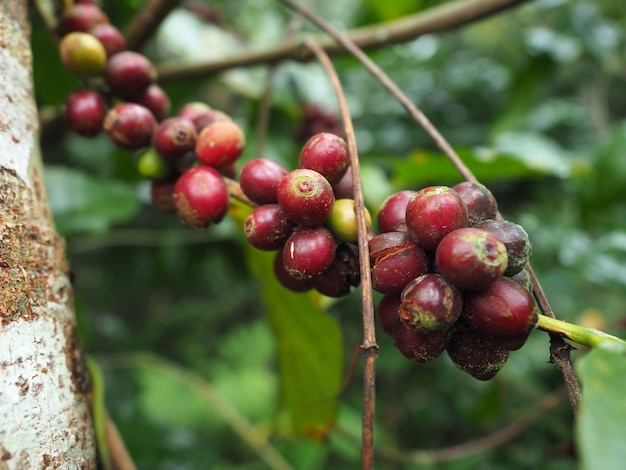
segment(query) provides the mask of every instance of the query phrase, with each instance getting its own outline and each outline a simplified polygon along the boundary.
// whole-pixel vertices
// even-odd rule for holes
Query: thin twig
[[[105,423],[106,439],[108,445],[112,470],[136,470],[136,467],[114,423],[111,419],[108,413],[105,414]]]
[[[352,42],[364,50],[383,47],[412,40],[422,35],[454,28],[473,22],[519,4],[525,0],[458,0],[448,2],[419,13],[396,20],[353,30],[347,33]],[[190,66],[163,66],[158,69],[161,83],[199,77],[238,67],[244,67],[279,62],[285,60],[311,60],[313,55],[300,47],[302,39],[297,37],[292,40],[263,49],[255,50],[233,57]],[[345,54],[344,46],[327,36],[322,36],[316,42],[329,54]]]
[[[329,57],[321,47],[312,39],[306,39],[305,44],[313,52],[324,68],[335,90],[343,123],[350,156],[357,224],[362,297],[363,337],[362,347],[364,351],[365,368],[364,373],[364,397],[362,423],[362,466],[364,470],[374,469],[374,423],[375,401],[375,362],[377,355],[378,346],[376,342],[372,288],[367,235],[368,231],[366,220],[363,190],[360,175],[359,162],[355,135],[350,114],[340,81]]]
[[[183,0],[148,0],[147,4],[141,9],[131,21],[125,32],[126,42],[126,49],[135,51],[140,50],[147,41],[154,33],[162,22],[170,12],[181,4]]]

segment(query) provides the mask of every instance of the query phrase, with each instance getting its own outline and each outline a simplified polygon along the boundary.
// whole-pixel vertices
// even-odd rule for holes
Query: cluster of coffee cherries
[[[510,351],[521,347],[537,323],[538,313],[526,268],[531,252],[531,245],[527,234],[521,226],[506,220],[498,219],[497,203],[492,193],[481,183],[464,182],[454,186],[430,186],[418,191],[401,191],[392,195],[383,203],[377,217],[381,233],[369,240],[373,288],[385,295],[380,301],[377,311],[378,319],[384,331],[393,336],[396,348],[406,357],[418,363],[430,362],[445,351],[458,368],[481,380],[492,379],[506,362]]]
[[[290,290],[300,292],[315,289],[326,296],[341,297],[348,294],[352,287],[360,283],[358,256],[355,205],[352,195],[352,183],[349,154],[346,142],[338,135],[328,132],[321,132],[311,137],[301,149],[298,168],[290,171],[272,160],[260,158],[248,161],[241,169],[239,180],[240,186],[245,195],[258,205],[249,215],[244,226],[246,238],[252,246],[262,250],[275,251],[274,269],[277,279]],[[371,217],[366,213],[367,222],[371,228]]]

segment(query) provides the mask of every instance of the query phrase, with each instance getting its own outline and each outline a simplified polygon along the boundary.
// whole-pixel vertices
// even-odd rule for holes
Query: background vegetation
[[[358,291],[338,302],[306,295],[288,296],[267,278],[267,257],[247,247],[234,217],[202,233],[188,229],[174,216],[161,214],[150,206],[147,183],[139,178],[133,154],[117,150],[103,136],[90,140],[57,131],[43,137],[47,185],[58,231],[65,236],[75,282],[75,299],[81,337],[89,354],[101,365],[105,377],[107,407],[140,469],[267,469],[250,444],[271,437],[270,444],[296,469],[357,468],[360,460],[361,372],[358,366],[338,401],[293,408],[295,397],[309,389],[313,399],[339,391],[362,333]],[[626,13],[620,0],[538,0],[456,30],[422,36],[410,42],[373,51],[370,56],[401,86],[456,148],[479,178],[497,195],[503,216],[524,226],[534,244],[533,266],[559,318],[595,326],[617,335],[625,334],[626,242],[624,184],[626,180]],[[446,356],[422,367],[404,359],[380,331],[377,367],[376,441],[379,468],[578,469],[572,415],[557,367],[549,362],[548,335],[537,331],[494,380],[483,384],[456,370]],[[232,115],[247,132],[249,144],[242,161],[263,155],[295,168],[301,143],[296,137],[303,121],[303,105],[310,102],[334,112],[337,106],[329,83],[318,64],[286,62],[274,67],[244,68],[164,85],[176,110],[188,101],[201,100]],[[352,57],[336,57],[335,64],[343,81],[354,121],[362,162],[366,203],[373,213],[392,191],[460,182],[458,174],[404,111]],[[189,2],[170,15],[144,50],[156,64],[182,65],[228,57],[247,50],[281,43],[292,14],[272,0]],[[387,21],[443,3],[426,0],[318,0],[313,9],[342,30]],[[67,94],[81,85],[61,66],[56,47],[35,16],[33,38],[37,100],[43,113],[61,106]],[[294,370],[299,362],[327,365],[305,390],[281,381],[280,371]],[[102,5],[113,23],[123,30],[144,2],[121,0]],[[256,131],[265,88],[271,72],[270,124],[262,139]],[[338,420],[323,444],[300,435],[316,436],[336,411]],[[203,20],[197,11],[214,12],[218,22]],[[505,445],[497,440],[509,431],[512,437]]]

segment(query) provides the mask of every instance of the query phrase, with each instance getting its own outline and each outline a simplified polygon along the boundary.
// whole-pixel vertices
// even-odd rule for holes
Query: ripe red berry
[[[272,160],[263,158],[251,159],[243,165],[240,173],[239,180],[241,188],[245,195],[254,202],[258,204],[273,204],[277,203],[277,190],[281,180],[288,172],[283,166]]]
[[[220,222],[228,212],[229,206],[229,195],[228,190],[220,175],[215,169],[205,166],[197,166],[186,171],[179,178],[176,184],[174,193],[177,211],[182,220],[194,228],[205,228],[212,224]]]
[[[401,302],[400,297],[396,295],[385,295],[379,302],[376,312],[379,323],[384,332],[391,336],[393,336],[396,326],[400,319],[398,312]]]
[[[137,96],[134,101],[150,110],[157,121],[161,121],[166,117],[170,110],[170,102],[169,98],[165,92],[160,86],[153,84],[148,87],[144,92]]]
[[[152,180],[150,188],[151,190],[151,200],[153,205],[159,210],[163,212],[176,212],[176,207],[174,197],[174,191],[175,181],[169,180]]]
[[[432,186],[423,189],[414,194],[407,204],[406,217],[407,228],[412,239],[419,245],[427,250],[435,250],[437,246],[444,236],[456,229],[467,226],[467,210],[461,198],[453,189],[446,186]]]
[[[152,143],[156,151],[162,156],[168,159],[173,159],[181,156],[188,151],[193,150],[195,143],[197,137],[195,127],[191,121],[185,118],[177,117],[172,117],[161,122],[156,128],[152,137]]]
[[[507,276],[512,276],[518,273],[528,264],[532,251],[532,247],[527,232],[519,225],[506,220],[495,220],[491,219],[480,223],[476,227],[493,233],[505,245],[508,256],[508,265],[504,275]]]
[[[403,322],[398,321],[393,335],[394,339],[394,346],[408,359],[414,362],[421,363],[426,363],[430,362],[442,354],[448,344],[451,334],[451,329],[437,332],[427,333],[414,331]]]
[[[402,321],[413,330],[426,333],[445,330],[451,327],[460,316],[463,305],[463,301],[460,291],[440,275],[433,273],[427,273],[411,281],[403,290],[401,296],[401,304],[398,312]]]
[[[321,174],[332,184],[338,183],[344,175],[350,165],[350,158],[346,142],[340,137],[334,134],[328,133],[319,133],[309,139],[302,149],[300,157],[300,168],[306,168],[315,170]]]
[[[80,90],[69,95],[66,101],[65,117],[69,128],[76,133],[85,137],[93,137],[101,132],[106,111],[106,107],[103,99],[100,94],[89,90]]]
[[[244,233],[248,242],[257,249],[268,251],[282,249],[294,228],[294,224],[287,218],[278,205],[264,205],[254,208],[245,220],[244,227]]]
[[[352,172],[349,167],[348,169],[340,181],[332,185],[333,191],[336,199],[354,199],[354,193]]]
[[[290,275],[297,279],[310,279],[321,274],[330,268],[334,260],[336,247],[333,235],[325,228],[321,226],[302,228],[294,232],[287,241],[283,249],[283,260],[285,268]]]
[[[106,114],[103,126],[106,133],[110,140],[117,146],[123,149],[130,150],[137,150],[143,147],[150,145],[152,134],[156,126],[156,122],[151,112],[146,108],[140,105],[133,103],[122,103],[112,109]]]
[[[483,184],[465,181],[454,186],[453,188],[459,195],[465,204],[468,212],[468,225],[473,226],[487,219],[493,219],[497,216],[498,208],[497,201],[489,189]]]
[[[321,274],[312,278],[311,281],[314,288],[320,293],[330,297],[337,298],[345,296],[349,294],[352,287],[356,287],[360,282],[360,275],[357,248],[353,245],[342,243],[337,246],[334,260],[331,266]]]
[[[390,195],[382,204],[378,213],[377,218],[378,225],[380,232],[389,232],[394,231],[399,224],[406,222],[406,210],[410,199],[415,193],[415,191],[407,190],[403,190]]]
[[[467,293],[465,297],[465,303],[462,315],[467,322],[479,335],[491,338],[511,350],[520,348],[524,343],[538,321],[537,307],[530,293],[516,282],[508,278],[501,277],[484,290]]]
[[[371,272],[373,289],[384,294],[399,295],[409,282],[426,273],[430,269],[431,263],[423,249],[410,240],[407,234],[400,232],[387,232],[373,237],[369,242]]]
[[[156,67],[144,55],[131,51],[122,51],[110,57],[105,72],[105,81],[115,95],[130,100],[137,99],[140,95],[144,93],[149,86],[155,83],[157,76]]]
[[[277,199],[278,203],[290,219],[303,226],[313,226],[322,224],[328,219],[332,212],[335,200],[331,185],[320,173],[309,169],[296,169],[286,174],[281,181],[277,190]]]
[[[454,364],[461,370],[471,375],[476,379],[485,381],[493,378],[502,369],[508,358],[509,354],[509,350],[496,342],[478,335],[468,327],[456,328],[446,348],[446,352]]]
[[[120,31],[114,26],[109,23],[101,23],[88,30],[89,33],[95,37],[101,42],[105,49],[108,57],[110,57],[115,54],[124,50],[126,46],[124,37]]]
[[[494,234],[478,228],[466,227],[451,232],[442,239],[437,248],[435,258],[439,272],[452,283],[461,289],[472,290],[484,289],[504,273],[507,266],[507,256],[506,247]]]
[[[65,11],[60,21],[59,28],[62,36],[66,35],[72,32],[87,32],[95,26],[99,24],[109,23],[109,20],[105,13],[96,5],[86,4],[74,4]]]
[[[277,251],[274,258],[273,267],[274,274],[276,278],[283,287],[294,292],[305,292],[312,289],[312,285],[308,279],[296,279],[287,272],[283,262],[283,255],[282,251]]]
[[[196,141],[195,148],[196,153],[200,161],[206,165],[212,166],[216,168],[225,168],[232,164],[242,154],[246,143],[245,136],[242,130],[236,123],[230,120],[215,122],[207,126],[200,132]]]

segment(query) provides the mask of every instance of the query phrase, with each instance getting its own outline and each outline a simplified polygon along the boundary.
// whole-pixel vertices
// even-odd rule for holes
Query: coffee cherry
[[[198,133],[208,126],[216,122],[225,121],[233,121],[227,114],[223,112],[218,110],[210,109],[210,110],[199,114],[192,119]]]
[[[290,236],[283,249],[283,261],[285,268],[290,275],[297,279],[310,279],[321,274],[325,271],[330,268],[334,260],[336,247],[333,235],[325,228],[321,226],[309,227],[299,229]]]
[[[487,220],[477,225],[477,227],[492,233],[498,237],[504,244],[506,248],[508,256],[508,266],[504,274],[506,276],[512,276],[518,273],[528,264],[532,251],[532,247],[527,232],[519,225],[506,220]]]
[[[73,32],[64,36],[59,45],[60,52],[62,61],[67,68],[77,75],[86,77],[99,75],[104,71],[107,61],[107,57],[105,49],[101,42],[93,36],[84,32]]]
[[[229,195],[228,190],[220,175],[215,169],[205,166],[198,166],[188,170],[180,176],[175,186],[174,194],[177,211],[182,220],[192,227],[197,228],[205,228],[212,224],[220,222],[228,212],[229,206]]]
[[[145,91],[136,97],[135,101],[150,110],[156,119],[159,121],[163,120],[170,110],[170,101],[168,96],[160,86],[153,84],[148,87]]]
[[[152,137],[152,143],[156,151],[162,156],[168,159],[173,159],[181,156],[186,152],[194,149],[195,142],[197,137],[195,127],[191,121],[185,118],[178,117],[174,117],[162,121],[156,128]]]
[[[278,203],[290,219],[303,226],[313,226],[323,224],[331,215],[334,204],[334,197],[331,185],[320,173],[309,169],[296,169],[286,174],[281,181],[277,190],[277,199]]]
[[[152,134],[156,126],[156,122],[151,112],[146,108],[140,105],[133,103],[122,103],[113,108],[106,114],[103,126],[106,133],[110,140],[117,146],[123,149],[130,150],[137,150],[150,144],[151,140]]]
[[[441,331],[428,333],[418,332],[413,330],[400,320],[396,325],[393,336],[394,338],[394,345],[400,352],[403,356],[412,361],[418,363],[426,363],[430,362],[442,354],[448,344],[451,334],[451,329]]]
[[[245,136],[241,128],[231,120],[214,122],[206,127],[200,132],[196,141],[195,148],[196,153],[200,161],[204,164],[218,168],[223,168],[228,166],[234,162],[242,153],[245,147]]]
[[[106,107],[103,99],[98,93],[88,90],[80,90],[69,95],[66,101],[65,115],[67,123],[70,129],[80,135],[86,137],[93,137],[100,133],[106,112]]]
[[[318,276],[313,277],[311,280],[313,287],[320,293],[329,297],[338,298],[348,295],[352,287],[356,287],[360,282],[360,274],[358,258],[358,253],[356,247],[345,243],[341,243],[337,247],[334,260],[331,266],[324,272]]]
[[[508,358],[510,351],[496,342],[478,335],[470,329],[466,327],[464,328],[456,328],[447,346],[446,351],[453,363],[461,370],[472,375],[475,379],[486,381],[491,379],[502,369]]]
[[[300,157],[300,168],[306,168],[314,170],[323,175],[331,184],[338,183],[345,173],[350,165],[350,158],[347,143],[340,137],[334,134],[328,133],[319,133],[309,139],[302,149]]]
[[[465,303],[462,315],[467,322],[478,334],[492,339],[503,345],[510,350],[519,349],[524,343],[538,321],[538,314],[536,305],[530,293],[520,285],[510,279],[501,277],[484,290],[466,293],[465,298]]]
[[[335,236],[340,240],[347,242],[357,242],[358,236],[355,203],[353,199],[340,199],[335,201],[334,207],[330,216],[326,223],[326,225]],[[372,222],[369,212],[365,207],[365,211],[366,227],[368,231],[371,228]]]
[[[164,179],[170,172],[170,168],[164,160],[162,156],[158,154],[153,147],[150,147],[139,154],[137,161],[138,172],[142,177],[150,179]]]
[[[286,269],[283,262],[283,255],[282,251],[278,251],[274,257],[273,268],[274,274],[276,278],[282,286],[294,292],[305,292],[311,290],[312,286],[309,280],[305,279],[296,279],[289,274]]]
[[[193,121],[195,118],[203,113],[209,112],[213,110],[209,105],[203,102],[198,101],[194,101],[186,104],[180,109],[177,115],[181,117],[184,117]]]
[[[468,212],[468,225],[472,226],[489,219],[494,219],[498,212],[498,207],[496,199],[487,187],[480,183],[471,182],[465,181],[454,186],[453,189],[458,193],[465,204]]]
[[[530,274],[526,269],[522,269],[521,271],[516,274],[512,276],[507,276],[512,280],[516,282],[532,294],[533,290],[532,280]]]
[[[89,4],[74,4],[65,11],[60,21],[59,27],[62,37],[73,32],[87,32],[95,27],[96,25],[109,23],[109,19],[106,15],[98,6]]]
[[[433,273],[427,273],[411,281],[403,290],[401,296],[401,303],[398,313],[402,321],[413,330],[426,333],[445,330],[451,327],[460,316],[463,305],[462,297],[460,291],[440,275]]]
[[[377,318],[380,325],[384,332],[393,337],[397,322],[401,321],[398,312],[401,302],[400,297],[396,295],[385,295],[379,302],[376,311]]]
[[[157,74],[155,66],[144,55],[131,51],[124,51],[116,54],[109,59],[104,75],[106,83],[114,94],[122,98],[130,100],[135,99],[145,92],[148,87],[156,82]]]
[[[438,245],[435,257],[436,264],[440,273],[453,284],[462,289],[471,290],[484,289],[504,273],[507,266],[507,254],[506,247],[494,234],[478,228],[469,227],[457,229],[445,236]]]
[[[263,158],[258,158],[247,161],[243,166],[240,173],[239,180],[241,188],[245,195],[254,202],[258,204],[273,204],[277,203],[277,190],[281,180],[288,173],[286,169],[278,163],[272,160]]]
[[[339,182],[332,185],[333,192],[336,199],[354,199],[354,193],[352,172],[349,168]]]
[[[406,222],[406,211],[409,200],[415,193],[415,191],[407,190],[403,190],[390,195],[382,204],[378,213],[377,218],[378,225],[380,232],[389,232],[394,231],[399,224]]]
[[[100,41],[104,47],[108,58],[115,54],[124,50],[126,46],[125,43],[125,39],[121,32],[114,26],[108,23],[101,23],[88,30],[88,32]]]
[[[467,226],[467,210],[460,196],[452,189],[446,186],[432,186],[420,190],[411,197],[407,205],[406,216],[407,228],[412,239],[425,250],[434,250],[444,236],[456,229]]]
[[[287,218],[278,205],[264,205],[255,208],[248,216],[244,224],[244,233],[248,242],[257,249],[268,251],[282,249],[294,229],[294,224]]]
[[[151,200],[153,205],[159,210],[167,213],[176,211],[176,207],[174,197],[174,192],[175,180],[152,180],[150,188],[151,190]]]
[[[373,237],[369,242],[370,261],[372,282],[372,288],[381,293],[389,295],[399,295],[409,282],[427,272],[431,266],[430,260],[424,251],[409,238],[407,234],[400,232],[387,232]]]

